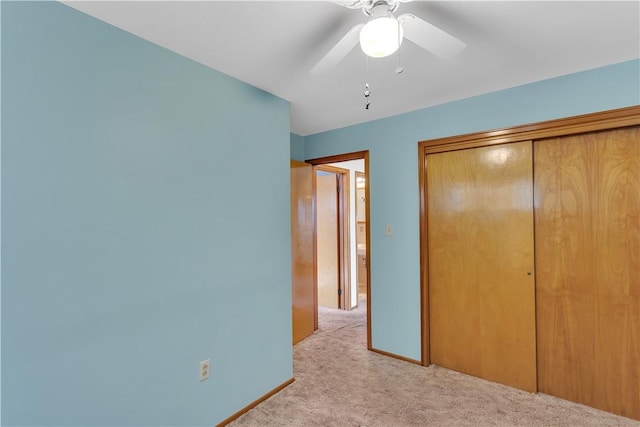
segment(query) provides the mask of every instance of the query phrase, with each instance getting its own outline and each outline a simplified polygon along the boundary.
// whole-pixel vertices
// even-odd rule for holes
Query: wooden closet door
[[[441,366],[529,391],[536,391],[535,304],[533,269],[533,234],[532,149],[530,141],[427,155],[428,268],[431,362]]]
[[[292,340],[294,345],[314,332],[317,315],[314,266],[315,256],[314,233],[313,190],[313,170],[312,165],[302,162],[291,160],[290,165],[291,219],[291,248],[292,270]]]
[[[640,420],[640,128],[636,127],[535,141],[535,235],[536,251],[539,390],[543,392]]]

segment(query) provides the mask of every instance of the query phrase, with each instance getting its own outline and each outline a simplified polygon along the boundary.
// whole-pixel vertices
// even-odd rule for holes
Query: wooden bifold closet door
[[[430,335],[431,362],[441,366],[529,391],[536,391],[535,305],[534,282],[532,143],[524,142],[430,154],[426,158]]]
[[[640,420],[640,126],[534,141],[536,280],[538,365],[539,391]]]

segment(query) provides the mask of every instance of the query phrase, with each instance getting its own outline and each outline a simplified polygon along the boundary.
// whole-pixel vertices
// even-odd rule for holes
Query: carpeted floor
[[[366,314],[361,303],[360,308],[349,312],[324,308],[319,309],[319,330],[294,347],[294,383],[234,421],[230,426],[293,426],[300,427],[323,426],[383,426],[387,427],[424,426],[617,426],[640,427],[640,422],[617,416],[585,406],[542,394],[532,394],[434,366],[423,367],[366,351]]]

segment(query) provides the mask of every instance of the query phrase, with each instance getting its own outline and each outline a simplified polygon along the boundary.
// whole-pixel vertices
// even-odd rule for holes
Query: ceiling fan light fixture
[[[397,51],[401,44],[404,36],[402,27],[396,18],[392,15],[378,17],[369,21],[360,31],[360,45],[363,52],[370,57],[379,58],[385,57],[390,55]]]

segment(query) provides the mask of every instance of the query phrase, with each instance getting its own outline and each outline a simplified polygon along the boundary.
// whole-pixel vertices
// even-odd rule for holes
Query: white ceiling
[[[368,78],[365,56],[357,46],[337,67],[324,75],[312,75],[308,72],[351,27],[366,20],[363,12],[320,1],[64,1],[70,6],[159,45],[283,98],[291,102],[291,131],[303,136],[406,112],[540,80],[628,60],[640,57],[640,1],[539,1],[535,2],[515,1],[417,1],[401,4],[395,15],[410,12],[435,25],[467,43],[466,49],[452,60],[443,61],[405,40],[400,49],[400,61],[405,70],[402,74],[394,74],[399,56],[369,60]],[[363,94],[365,81],[371,85],[371,108],[365,111]]]

